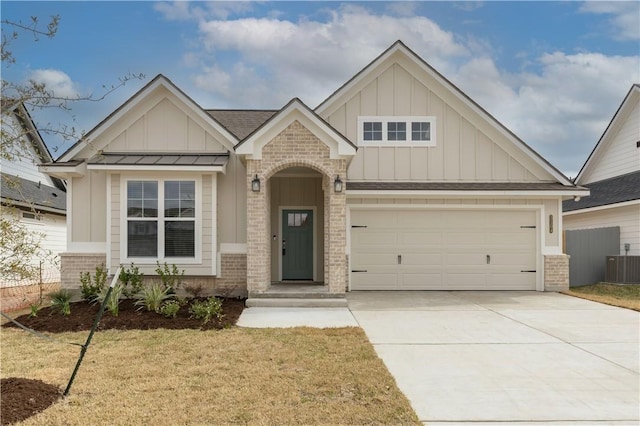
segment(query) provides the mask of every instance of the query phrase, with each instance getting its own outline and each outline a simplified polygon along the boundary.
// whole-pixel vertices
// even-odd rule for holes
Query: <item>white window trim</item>
[[[121,177],[120,202],[120,250],[121,264],[155,265],[156,262],[180,265],[185,265],[202,264],[202,175],[183,174],[177,175],[172,175],[160,177],[154,174],[144,174],[142,175],[126,175]],[[196,198],[195,211],[195,233],[194,237],[195,251],[195,258],[177,257],[164,257],[164,227],[159,225],[167,219],[160,216],[160,199],[164,207],[164,181],[177,181],[175,180],[189,181],[195,181],[195,194]],[[128,227],[127,223],[129,219],[127,216],[127,185],[129,181],[154,181],[158,182],[158,197],[159,203],[158,208],[159,214],[157,218],[158,224],[158,252],[163,254],[163,256],[153,257],[128,257],[127,242]]]
[[[357,138],[359,146],[375,146],[412,147],[436,147],[436,116],[358,116],[358,131]],[[417,141],[411,140],[411,122],[430,122],[430,141]],[[388,141],[387,124],[390,122],[406,122],[407,140],[401,141]],[[382,122],[382,140],[376,141],[364,141],[364,122]]]

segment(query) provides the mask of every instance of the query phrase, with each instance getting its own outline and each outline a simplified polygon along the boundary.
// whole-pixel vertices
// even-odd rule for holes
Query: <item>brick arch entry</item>
[[[332,183],[337,175],[346,176],[346,159],[331,159],[329,147],[299,122],[295,120],[283,131],[263,146],[261,159],[247,159],[247,284],[249,295],[266,291],[271,283],[271,201],[270,180],[279,171],[292,167],[306,167],[322,173],[322,185],[324,196],[324,248],[323,255],[325,284],[331,293],[341,293],[346,291],[346,197],[344,192],[338,193],[334,192]],[[257,174],[261,182],[261,191],[256,193],[251,190],[251,182]]]

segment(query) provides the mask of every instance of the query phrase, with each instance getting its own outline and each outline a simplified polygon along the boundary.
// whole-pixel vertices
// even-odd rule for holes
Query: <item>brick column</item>
[[[270,281],[270,257],[268,233],[268,221],[269,217],[268,206],[267,186],[260,169],[261,162],[253,160],[247,160],[247,289],[249,293],[256,292],[263,292],[268,289]],[[261,188],[259,192],[253,192],[251,188],[251,183],[257,173],[261,183]]]
[[[564,291],[569,289],[569,260],[570,256],[564,254],[560,255],[544,255],[544,291]]]

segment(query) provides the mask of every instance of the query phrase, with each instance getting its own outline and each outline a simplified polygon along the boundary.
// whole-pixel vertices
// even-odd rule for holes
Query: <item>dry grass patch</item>
[[[574,287],[564,293],[569,295],[586,299],[614,306],[640,311],[640,285],[621,285],[605,283],[597,283],[599,284],[579,287]]]
[[[290,329],[234,329],[219,331],[173,330],[131,331],[104,331],[96,334],[68,398],[26,421],[25,425],[56,424],[75,425],[98,424],[220,424],[238,423],[269,424],[419,424],[417,417],[361,330],[357,328],[325,329],[298,328]],[[2,377],[23,377],[41,380],[64,388],[77,358],[78,349],[37,339],[18,330],[2,329]],[[83,342],[87,333],[66,333],[55,336],[70,341]]]

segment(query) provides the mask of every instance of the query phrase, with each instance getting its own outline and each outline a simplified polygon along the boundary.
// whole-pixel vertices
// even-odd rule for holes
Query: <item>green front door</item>
[[[282,280],[313,280],[313,210],[283,210],[282,221],[282,245],[281,249],[282,259]]]

